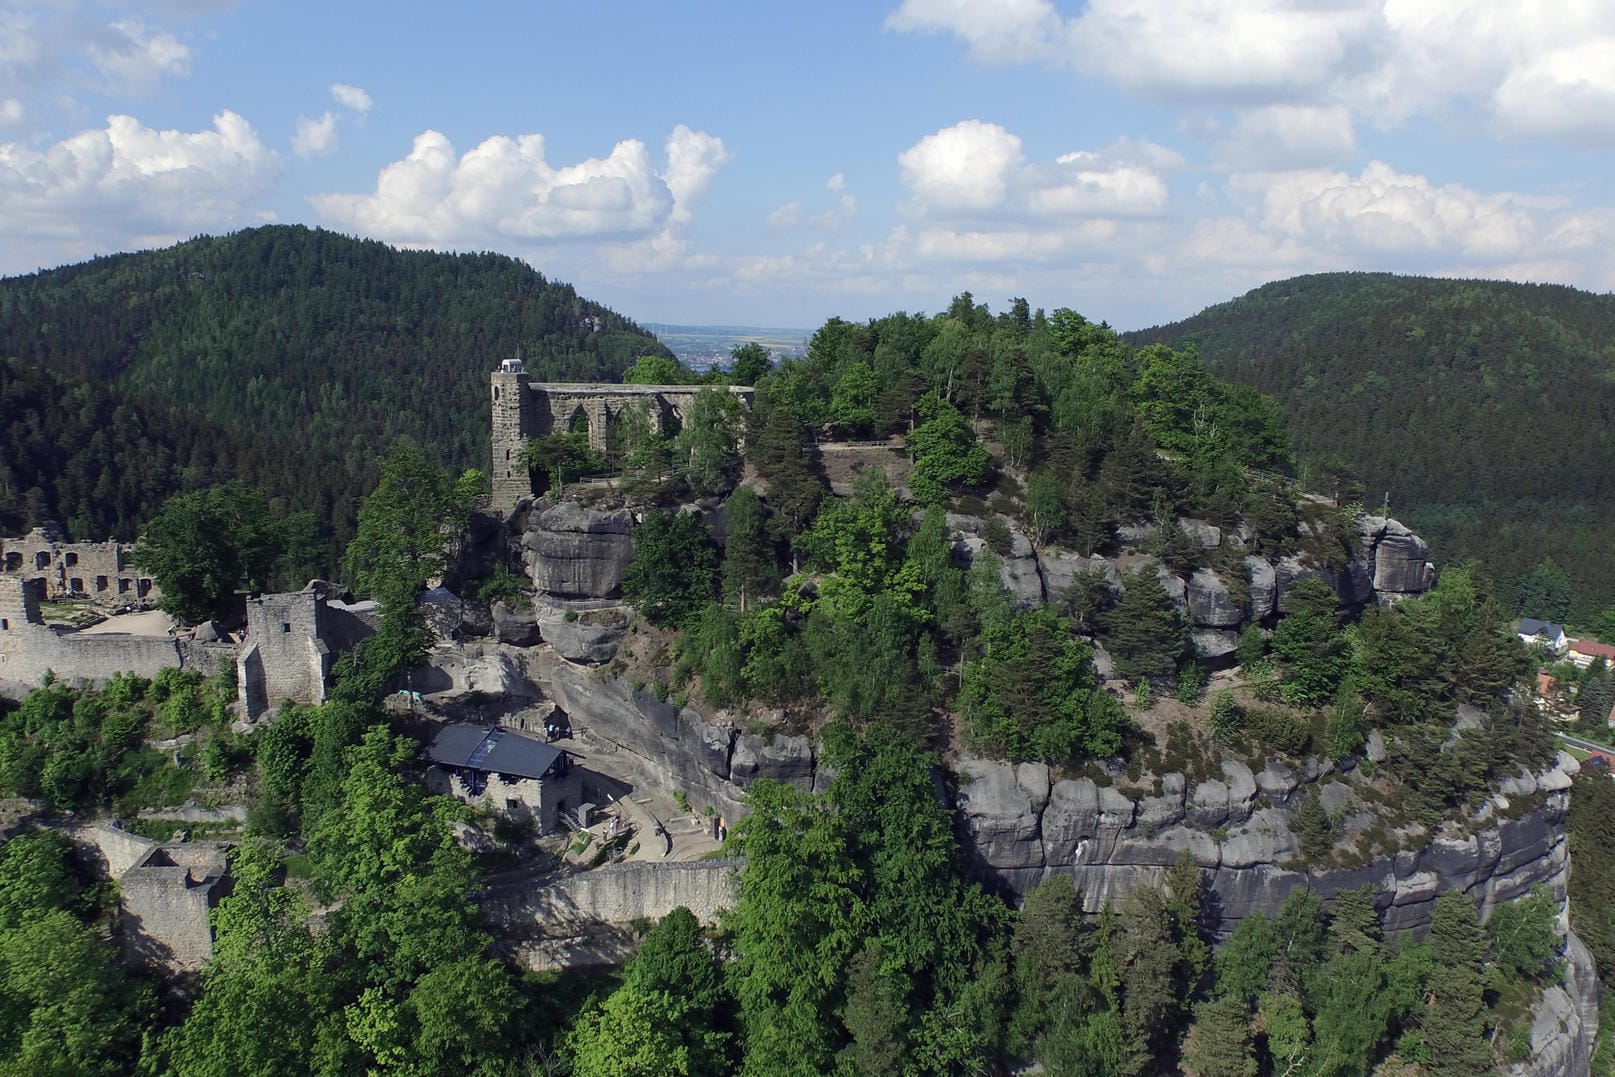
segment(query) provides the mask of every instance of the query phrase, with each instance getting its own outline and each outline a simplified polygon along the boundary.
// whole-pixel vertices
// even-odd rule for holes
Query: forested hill
[[[1556,286],[1343,273],[1306,276],[1270,284],[1181,322],[1126,335],[1133,344],[1195,342],[1203,361],[1221,376],[1275,395],[1287,412],[1300,456],[1316,479],[1331,469],[1362,479],[1372,505],[1389,493],[1391,510],[1430,540],[1443,561],[1479,556],[1522,612],[1557,619],[1590,616],[1615,599],[1615,436],[1615,297]],[[1567,570],[1573,589],[1545,561]]]
[[[616,380],[641,354],[671,355],[639,326],[509,257],[407,251],[300,226],[270,226],[0,281],[0,532],[13,532],[43,517],[57,518],[77,537],[132,536],[139,525],[173,492],[239,477],[316,514],[340,543],[350,529],[356,503],[374,482],[374,462],[397,436],[411,436],[452,467],[482,466],[487,449],[486,376],[498,360],[520,352],[539,380]]]

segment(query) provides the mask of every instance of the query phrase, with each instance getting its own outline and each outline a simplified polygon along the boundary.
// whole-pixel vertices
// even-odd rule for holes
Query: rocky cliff
[[[1230,664],[1242,627],[1251,624],[1271,625],[1281,613],[1286,592],[1298,579],[1321,578],[1336,591],[1346,609],[1356,609],[1372,602],[1390,604],[1428,589],[1435,579],[1426,543],[1400,523],[1383,517],[1361,516],[1352,556],[1336,568],[1317,565],[1303,554],[1274,558],[1234,554],[1220,558],[1222,569],[1200,568],[1176,574],[1158,568],[1159,579],[1177,606],[1201,658],[1214,667]],[[602,511],[564,502],[523,507],[510,520],[525,568],[538,593],[539,613],[531,621],[505,609],[493,611],[500,638],[506,642],[528,644],[538,632],[569,658],[596,664],[611,660],[622,622],[591,617],[562,623],[561,610],[584,611],[614,603],[633,552],[631,510]],[[1141,525],[1120,529],[1115,556],[1085,556],[1060,546],[1037,547],[1018,529],[1010,525],[1001,567],[1002,580],[1015,602],[1025,608],[1057,600],[1080,572],[1097,567],[1119,591],[1125,569],[1142,563],[1151,528]],[[1176,524],[1208,557],[1228,545],[1237,552],[1252,536],[1247,532],[1230,532],[1203,521],[1184,519]],[[958,561],[968,564],[986,545],[987,522],[980,517],[948,514]],[[722,542],[721,513],[712,513],[715,540]]]
[[[1252,555],[1223,557],[1233,568],[1200,568],[1177,574],[1158,568],[1158,576],[1190,631],[1200,657],[1213,667],[1230,663],[1243,625],[1272,623],[1282,610],[1285,593],[1298,579],[1320,578],[1336,591],[1344,607],[1355,610],[1372,602],[1391,604],[1432,587],[1435,573],[1426,543],[1397,520],[1367,515],[1358,518],[1358,532],[1351,557],[1338,567],[1319,566],[1303,554],[1271,558]],[[1018,605],[1026,608],[1058,599],[1080,572],[1097,567],[1117,590],[1122,586],[1122,568],[1144,563],[1142,550],[1153,529],[1139,525],[1119,529],[1117,555],[1086,557],[1063,547],[1036,548],[1022,532],[1010,526],[1008,548],[1001,554],[1003,582]],[[1236,539],[1235,554],[1251,537],[1248,532],[1225,533],[1223,529],[1203,521],[1183,519],[1176,524],[1194,544],[1209,555]],[[978,517],[949,514],[946,521],[956,534],[956,553],[967,562],[985,547],[986,522]]]
[[[1055,778],[1046,766],[968,759],[958,764],[960,827],[982,877],[1012,893],[1022,894],[1050,875],[1072,876],[1090,913],[1118,900],[1135,886],[1158,884],[1177,857],[1187,850],[1203,873],[1225,930],[1253,912],[1277,913],[1291,890],[1304,885],[1327,897],[1343,889],[1372,886],[1387,932],[1425,929],[1434,897],[1448,888],[1468,892],[1486,914],[1495,903],[1521,897],[1537,884],[1547,884],[1562,902],[1566,893],[1568,856],[1563,821],[1575,760],[1562,754],[1554,767],[1535,775],[1523,772],[1487,803],[1468,826],[1449,826],[1431,835],[1415,824],[1390,833],[1377,832],[1366,776],[1313,762],[1301,770],[1270,760],[1257,772],[1238,760],[1223,760],[1220,777],[1191,782],[1181,774],[1166,774],[1147,792],[1085,778]],[[1347,849],[1361,836],[1389,843],[1396,851],[1315,864],[1302,861],[1290,815],[1305,797],[1308,785],[1318,787],[1324,806],[1340,820]]]

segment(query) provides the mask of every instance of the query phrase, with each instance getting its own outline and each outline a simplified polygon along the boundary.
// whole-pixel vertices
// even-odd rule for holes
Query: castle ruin
[[[112,607],[135,602],[155,602],[162,594],[151,578],[131,564],[133,545],[114,541],[69,543],[62,541],[59,533],[45,528],[36,528],[21,539],[0,537],[0,575],[42,582],[46,600],[59,600],[73,598],[86,600],[101,606]]]
[[[531,498],[534,491],[523,453],[527,440],[586,426],[590,448],[605,454],[612,444],[612,433],[620,417],[629,410],[643,408],[653,429],[661,433],[682,422],[696,396],[709,385],[639,385],[596,383],[530,383],[521,360],[505,360],[491,376],[491,461],[492,507],[496,512],[508,513],[524,498]],[[755,391],[748,386],[722,387],[750,408]]]

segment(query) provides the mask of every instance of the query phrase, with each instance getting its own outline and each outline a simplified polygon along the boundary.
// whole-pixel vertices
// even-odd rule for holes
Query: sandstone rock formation
[[[522,542],[524,564],[539,593],[563,599],[591,599],[618,597],[623,577],[633,555],[633,515],[626,510],[603,512],[585,508],[571,502],[564,502],[529,512]]]
[[[967,759],[960,762],[958,802],[963,835],[983,878],[1019,895],[1051,874],[1072,877],[1088,911],[1095,912],[1136,886],[1160,883],[1179,854],[1186,849],[1206,875],[1225,931],[1253,912],[1277,913],[1292,888],[1306,885],[1325,895],[1366,885],[1375,889],[1387,932],[1424,929],[1436,894],[1455,887],[1475,897],[1484,911],[1545,883],[1563,900],[1568,856],[1562,822],[1574,759],[1562,754],[1556,766],[1539,775],[1522,775],[1512,787],[1533,806],[1507,819],[1486,811],[1468,832],[1450,827],[1430,836],[1411,833],[1401,852],[1360,866],[1308,868],[1297,860],[1298,847],[1288,822],[1308,783],[1319,783],[1326,802],[1347,816],[1347,831],[1369,826],[1349,783],[1316,767],[1311,776],[1270,760],[1257,774],[1235,759],[1222,762],[1220,775],[1189,784],[1180,773],[1162,776],[1159,794],[1131,795],[1088,778],[1054,778],[1043,765]]]

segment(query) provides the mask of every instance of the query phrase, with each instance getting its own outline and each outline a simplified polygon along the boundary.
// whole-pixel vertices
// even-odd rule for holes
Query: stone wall
[[[238,659],[238,691],[247,717],[251,720],[285,700],[316,705],[324,701],[327,679],[336,653],[327,642],[324,622],[326,602],[312,587],[299,592],[258,596],[247,601],[247,632]]]
[[[127,953],[133,962],[172,973],[199,970],[211,956],[213,938],[209,912],[226,891],[226,872],[223,846],[209,845],[181,845],[159,847],[119,877],[120,925]]]
[[[37,608],[38,582],[0,576],[0,694],[19,697],[37,686],[47,671],[66,684],[101,684],[120,672],[152,677],[165,668],[194,668],[207,675],[216,672],[220,658],[233,658],[236,649],[232,645],[181,640],[171,636],[140,636],[105,633],[87,634],[53,628],[40,621]]]
[[[703,386],[630,385],[597,383],[534,383],[516,366],[508,370],[503,367],[491,374],[491,443],[492,509],[501,514],[510,514],[524,497],[532,496],[530,476],[519,455],[528,439],[569,430],[577,417],[587,419],[590,447],[604,453],[610,445],[610,430],[626,408],[645,408],[654,429],[663,430],[673,421],[680,421]],[[722,387],[749,408],[755,391],[747,386]]]
[[[44,581],[46,597],[53,600],[76,596],[110,607],[132,602],[155,602],[162,593],[149,576],[130,562],[133,545],[113,541],[68,543],[46,530],[36,529],[21,538],[0,538],[0,575]]]
[[[703,924],[715,924],[719,910],[734,906],[741,862],[733,859],[675,863],[629,862],[558,877],[536,888],[526,883],[492,890],[483,896],[483,909],[498,925],[515,930],[590,922],[625,925],[640,920],[657,920],[680,906],[688,908]]]
[[[126,956],[134,963],[166,973],[187,972],[199,970],[211,956],[213,934],[208,913],[228,891],[227,846],[209,842],[161,844],[105,823],[66,829],[67,836],[94,861],[96,868],[118,883],[120,906],[119,931]]]

